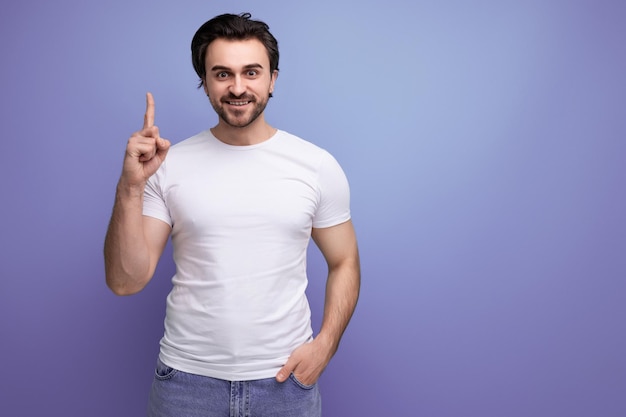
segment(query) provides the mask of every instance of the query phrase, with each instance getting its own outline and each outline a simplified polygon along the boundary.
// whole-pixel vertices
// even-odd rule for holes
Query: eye
[[[248,70],[246,74],[247,74],[248,77],[256,77],[258,75],[258,71],[256,70]]]
[[[223,71],[222,72],[218,72],[216,75],[217,78],[222,79],[226,78],[228,77],[228,73]]]

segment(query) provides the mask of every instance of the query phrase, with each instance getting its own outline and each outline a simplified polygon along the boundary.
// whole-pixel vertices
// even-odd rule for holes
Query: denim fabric
[[[279,383],[273,378],[249,381],[228,381],[186,373],[167,366],[158,360],[151,391],[148,412],[148,417],[321,417],[321,398],[317,383],[311,386],[303,384],[297,380],[293,374],[283,383]]]

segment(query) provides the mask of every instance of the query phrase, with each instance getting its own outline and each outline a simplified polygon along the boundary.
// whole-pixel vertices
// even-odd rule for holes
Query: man
[[[150,397],[149,416],[320,416],[321,404],[317,381],[337,349],[358,299],[360,275],[356,238],[350,218],[348,181],[334,158],[319,147],[273,127],[264,120],[264,109],[272,94],[278,74],[278,46],[267,25],[246,15],[220,15],[202,25],[192,40],[192,60],[201,85],[218,115],[218,125],[171,147],[154,124],[155,102],[149,92],[143,128],[129,139],[105,246],[106,282],[115,294],[127,295],[140,291],[149,281],[171,234],[177,271],[168,297],[165,329]],[[313,338],[306,295],[306,251],[311,236],[329,264],[323,321],[319,333]]]

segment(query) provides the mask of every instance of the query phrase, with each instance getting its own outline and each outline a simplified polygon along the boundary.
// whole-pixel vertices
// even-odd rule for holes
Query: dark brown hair
[[[237,40],[258,39],[265,47],[268,54],[270,66],[270,74],[278,69],[279,55],[277,39],[269,32],[269,27],[266,23],[256,20],[251,20],[251,13],[243,13],[239,15],[231,14],[224,14],[217,16],[206,22],[198,29],[193,38],[191,44],[192,61],[194,69],[200,79],[199,88],[203,86],[206,75],[205,58],[208,45],[216,39],[221,38],[231,40]]]

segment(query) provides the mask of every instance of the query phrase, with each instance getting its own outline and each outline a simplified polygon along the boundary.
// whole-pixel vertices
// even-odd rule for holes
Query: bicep
[[[345,262],[356,262],[358,265],[358,251],[355,231],[351,219],[343,223],[326,228],[313,228],[312,233],[312,237],[318,247],[326,260],[330,269]]]
[[[147,216],[143,216],[143,224],[144,236],[150,259],[150,269],[152,273],[155,269],[159,259],[163,252],[170,234],[171,232],[171,226],[163,221],[153,217]]]

